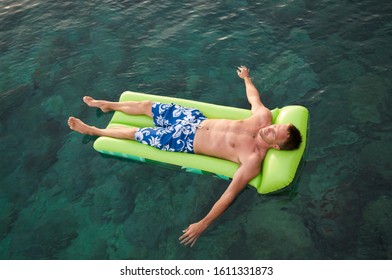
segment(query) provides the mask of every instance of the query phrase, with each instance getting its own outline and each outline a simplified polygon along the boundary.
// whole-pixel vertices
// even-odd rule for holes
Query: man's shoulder
[[[263,160],[266,154],[266,151],[261,151],[257,149],[256,149],[251,152],[249,152],[243,153],[240,157],[240,159],[241,163],[249,166],[256,165],[260,164]]]
[[[262,127],[270,125],[272,121],[272,114],[270,110],[268,108],[263,106],[264,107],[260,107],[257,111],[253,112],[251,117],[249,119],[255,122],[255,125],[259,127]]]
[[[258,110],[255,110],[252,114],[252,115],[261,114],[270,114],[270,115],[272,114],[270,109],[264,106],[261,106],[256,109]]]
[[[246,174],[250,174],[250,177],[253,177],[257,175],[260,171],[260,167],[262,162],[264,158],[265,157],[260,155],[262,154],[256,153],[252,153],[242,157],[242,159],[240,159],[240,164],[244,169]]]

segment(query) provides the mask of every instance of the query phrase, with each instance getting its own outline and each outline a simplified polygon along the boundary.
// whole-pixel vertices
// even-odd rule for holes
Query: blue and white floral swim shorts
[[[201,127],[201,122],[207,119],[198,109],[190,108],[186,108],[173,103],[167,104],[156,102],[152,104],[152,112],[154,123],[157,127],[139,128],[135,134],[135,140],[141,143],[150,145],[159,149],[167,151],[194,153],[194,146],[193,148],[195,134],[198,127]]]

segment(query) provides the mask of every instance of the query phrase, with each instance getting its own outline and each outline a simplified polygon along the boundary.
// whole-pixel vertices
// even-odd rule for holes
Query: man
[[[296,127],[291,124],[271,124],[272,118],[271,111],[263,105],[258,91],[249,76],[249,70],[244,66],[240,66],[237,71],[238,76],[243,79],[245,83],[247,99],[251,105],[252,116],[244,120],[207,119],[199,110],[186,108],[173,104],[164,104],[147,101],[136,102],[132,101],[122,102],[112,102],[85,97],[83,99],[88,106],[100,108],[104,112],[115,110],[121,111],[127,114],[136,115],[144,114],[154,119],[156,127],[138,129],[134,128],[118,127],[102,129],[87,125],[80,120],[73,117],[69,117],[68,124],[72,130],[85,134],[135,140],[158,148],[163,150],[194,153],[206,155],[225,159],[240,164],[227,189],[214,205],[208,214],[200,221],[190,225],[183,231],[183,235],[179,238],[182,244],[193,246],[199,237],[210,224],[228,208],[238,194],[242,191],[249,181],[260,172],[261,164],[269,148],[291,150],[298,148],[302,140],[300,133]]]

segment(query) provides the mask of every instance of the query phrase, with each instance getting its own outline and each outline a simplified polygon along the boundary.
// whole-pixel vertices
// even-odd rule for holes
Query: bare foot
[[[82,134],[95,135],[97,134],[95,133],[94,133],[96,128],[88,125],[86,124],[82,121],[81,120],[74,117],[69,117],[68,122],[68,124],[70,128],[71,129]]]
[[[105,113],[111,111],[107,108],[106,101],[100,100],[96,100],[89,96],[85,96],[84,95],[83,100],[89,107],[95,107],[100,109]]]

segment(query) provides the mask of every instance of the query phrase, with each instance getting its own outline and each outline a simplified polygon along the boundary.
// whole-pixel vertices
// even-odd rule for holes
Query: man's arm
[[[258,90],[257,89],[254,85],[249,75],[249,71],[250,72],[248,68],[244,66],[242,66],[238,68],[237,73],[239,77],[243,79],[245,83],[247,99],[251,105],[251,110],[253,114],[257,111],[262,107],[264,107],[263,103],[261,101],[260,95]]]
[[[224,212],[230,205],[234,200],[237,195],[242,191],[249,181],[257,175],[260,169],[260,162],[259,157],[255,156],[245,164],[241,164],[235,173],[232,181],[226,190],[219,199],[214,205],[210,211],[203,219],[196,223],[190,225],[187,229],[183,230],[184,233],[179,239],[183,245],[191,245],[191,247],[194,245],[198,238],[210,224]]]

